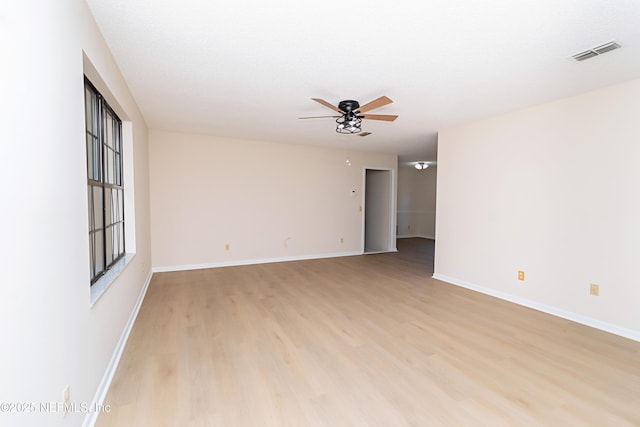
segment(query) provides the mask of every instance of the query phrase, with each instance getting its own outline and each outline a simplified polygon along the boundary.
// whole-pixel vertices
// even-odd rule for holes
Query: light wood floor
[[[398,240],[399,253],[155,274],[105,402],[113,411],[100,415],[97,426],[560,426],[640,426],[640,343],[603,332],[431,279],[433,242],[419,239]]]

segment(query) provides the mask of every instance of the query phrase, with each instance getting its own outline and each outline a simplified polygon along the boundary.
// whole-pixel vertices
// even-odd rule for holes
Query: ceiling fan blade
[[[384,106],[393,102],[391,99],[385,96],[382,96],[362,106],[357,109],[358,112],[363,113],[370,110]]]
[[[307,119],[324,118],[338,118],[342,116],[312,116],[310,117],[299,117],[299,119]]]
[[[365,119],[376,120],[389,121],[393,121],[399,116],[395,115],[389,115],[369,114],[365,114],[360,116]]]
[[[343,113],[338,107],[334,106],[328,102],[322,99],[316,98],[310,98],[313,100],[319,103],[328,108],[332,109],[332,110],[342,114]]]

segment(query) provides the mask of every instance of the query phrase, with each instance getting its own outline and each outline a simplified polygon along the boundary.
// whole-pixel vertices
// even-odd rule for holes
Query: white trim
[[[170,266],[153,267],[152,272],[166,272],[190,270],[224,267],[249,265],[282,262],[328,258],[363,255],[363,253],[359,251],[352,251],[350,252],[346,252],[325,254],[305,255],[288,257],[268,258],[241,260],[226,261],[210,263]]]
[[[439,280],[485,294],[543,312],[601,330],[607,332],[640,342],[640,331],[629,329],[561,309],[523,298],[480,286],[447,276],[438,274],[433,274],[433,278]]]
[[[369,255],[385,253],[389,253],[398,252],[397,248],[393,248],[389,250],[380,251],[376,251],[368,252],[364,253],[364,255]]]
[[[421,238],[426,239],[435,240],[435,236],[431,235],[413,234],[409,234],[411,235],[397,235],[398,240],[399,239],[406,238]]]
[[[122,355],[129,336],[149,286],[153,273],[150,271],[142,288],[135,305],[125,326],[100,383],[97,390],[90,408],[96,408],[103,404]],[[93,427],[97,421],[99,411],[94,411],[87,414],[82,425],[84,427]]]

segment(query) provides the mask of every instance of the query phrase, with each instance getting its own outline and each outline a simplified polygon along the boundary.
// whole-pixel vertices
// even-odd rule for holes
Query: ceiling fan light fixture
[[[394,102],[386,96],[382,96],[360,107],[359,101],[351,100],[344,100],[339,103],[337,107],[330,103],[320,98],[310,98],[314,101],[330,109],[339,114],[339,116],[326,116],[304,117],[299,117],[299,119],[308,119],[330,117],[336,118],[336,132],[343,134],[356,134],[362,132],[361,123],[363,119],[385,121],[392,122],[399,116],[395,115],[373,114],[363,114],[369,111],[389,104]],[[364,132],[364,134],[370,135],[370,132]]]
[[[350,112],[349,112],[335,120],[337,124],[336,131],[337,133],[346,134],[352,134],[361,132],[361,125],[362,119]]]
[[[424,170],[428,168],[430,166],[425,162],[419,162],[415,164],[414,167],[419,170]]]

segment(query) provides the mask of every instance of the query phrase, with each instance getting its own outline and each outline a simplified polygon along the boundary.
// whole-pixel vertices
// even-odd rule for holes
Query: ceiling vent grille
[[[613,41],[606,43],[576,54],[572,56],[576,61],[583,61],[592,58],[619,48],[622,46],[617,43]]]
[[[612,42],[607,43],[596,47],[592,49],[592,50],[600,55],[613,50],[617,49],[621,47],[618,43],[612,41]]]

